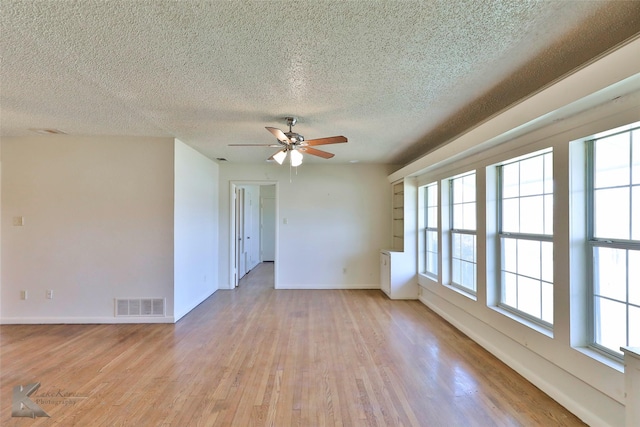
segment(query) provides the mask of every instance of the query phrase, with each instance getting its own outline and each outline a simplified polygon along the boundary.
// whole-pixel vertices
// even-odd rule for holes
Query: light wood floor
[[[417,301],[391,301],[380,291],[346,290],[273,290],[272,264],[266,263],[251,271],[236,290],[220,290],[175,325],[7,325],[0,327],[0,370],[1,402],[0,424],[4,426],[58,425],[65,426],[351,426],[582,426],[578,419]],[[51,418],[11,418],[12,387],[40,381],[41,387],[32,397]]]

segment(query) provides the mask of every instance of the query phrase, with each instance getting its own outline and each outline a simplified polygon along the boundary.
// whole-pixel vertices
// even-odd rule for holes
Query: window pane
[[[504,272],[503,275],[504,290],[502,300],[502,302],[512,307],[517,307],[517,277],[515,274]]]
[[[516,233],[519,232],[519,222],[520,218],[519,209],[519,199],[507,199],[503,200],[502,207],[502,232],[512,232]]]
[[[437,231],[432,231],[428,230],[427,233],[427,250],[431,252],[437,253],[438,251],[438,235]]]
[[[475,262],[475,235],[468,235],[464,234],[466,235],[461,235],[461,258],[466,261]]]
[[[631,239],[640,241],[640,186],[632,187],[632,207],[631,214],[632,222],[631,220],[632,231],[632,235]]]
[[[453,228],[456,229],[464,229],[463,224],[462,205],[460,204],[453,206]]]
[[[437,228],[438,224],[438,219],[437,215],[438,209],[437,207],[429,207],[427,210],[427,227],[432,228]]]
[[[598,247],[594,247],[594,263],[595,271],[594,294],[626,302],[626,250]]]
[[[458,229],[475,230],[476,226],[475,201],[475,172],[473,174],[454,179],[452,181],[453,191],[454,195],[453,200],[453,228]]]
[[[476,265],[474,263],[466,262],[462,262],[462,281],[460,284],[469,289],[475,291],[475,269]]]
[[[595,188],[599,188],[626,185],[630,183],[629,179],[630,153],[630,133],[624,133],[615,135],[597,140],[594,149],[595,157],[594,161],[595,171]]]
[[[457,178],[452,180],[451,179],[451,184],[453,191],[453,203],[455,204],[459,204],[463,202],[462,191],[462,187],[461,178]]]
[[[452,281],[457,284],[461,284],[461,261],[458,259],[453,259],[452,262]]]
[[[543,234],[544,230],[543,223],[544,219],[543,200],[543,196],[535,196],[531,197],[520,198],[520,233],[539,234]]]
[[[505,198],[519,197],[519,162],[509,164],[502,167],[502,197]]]
[[[432,184],[427,187],[427,200],[428,206],[438,206],[437,195],[437,191],[438,189],[437,184]]]
[[[634,304],[640,306],[640,251],[628,250],[628,256],[629,272],[628,283],[629,303]]]
[[[541,317],[543,321],[553,324],[553,287],[552,283],[542,282],[542,313]]]
[[[518,309],[526,313],[539,318],[541,317],[541,290],[539,281],[520,276],[518,278]]]
[[[467,230],[476,230],[476,207],[475,203],[466,203],[462,205],[463,209],[462,213],[463,217],[463,228]]]
[[[594,196],[595,212],[594,237],[616,239],[629,239],[629,188],[623,188],[596,190]]]
[[[453,258],[461,258],[461,235],[457,233],[453,233],[452,236],[452,252]]]
[[[551,153],[544,154],[544,190],[545,194],[549,194],[553,193],[553,157]]]
[[[541,242],[541,276],[542,280],[553,283],[553,242]]]
[[[640,347],[640,308],[636,307],[629,307],[629,341],[627,345],[633,347]]]
[[[621,346],[626,345],[626,337],[627,331],[626,326],[626,306],[625,304],[609,300],[603,298],[595,297],[595,342],[618,353]]]
[[[537,156],[524,160],[520,161],[520,196],[538,195],[543,193],[544,185],[544,171],[543,156]]]
[[[502,264],[505,271],[516,273],[517,271],[517,251],[516,247],[517,241],[516,239],[502,238],[502,244],[503,260]]]
[[[475,202],[475,186],[476,178],[475,173],[462,177],[463,193],[463,202]]]
[[[544,229],[543,234],[549,235],[553,235],[553,195],[545,195],[544,198]]]
[[[522,240],[518,240],[518,274],[527,276],[538,279],[540,278],[541,263],[540,252],[540,242],[536,241]]]
[[[438,272],[438,257],[437,253],[428,253],[427,264],[427,271],[432,274],[436,275]]]
[[[632,184],[640,184],[640,129],[633,131],[632,134],[633,148],[632,159]]]

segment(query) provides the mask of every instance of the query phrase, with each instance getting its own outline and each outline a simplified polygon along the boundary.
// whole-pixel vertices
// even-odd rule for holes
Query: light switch
[[[24,217],[22,216],[15,216],[17,217],[13,217],[13,226],[23,226],[24,224]]]

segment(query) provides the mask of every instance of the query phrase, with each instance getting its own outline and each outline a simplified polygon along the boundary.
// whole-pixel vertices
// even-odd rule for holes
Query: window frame
[[[440,221],[438,220],[440,203],[439,202],[439,194],[440,186],[438,181],[433,181],[423,187],[424,195],[424,222],[425,226],[423,231],[424,235],[424,275],[438,281],[439,269],[439,260],[440,252],[438,248],[440,241],[439,225]],[[436,238],[436,251],[434,252],[429,250],[429,232],[435,232]],[[436,261],[435,266],[435,271],[429,271],[429,254],[435,254]],[[435,220],[435,226],[431,225],[429,219],[429,209],[434,207],[436,211]],[[435,205],[429,205],[429,190],[435,187]]]
[[[625,304],[626,341],[622,346],[629,346],[630,338],[629,326],[630,322],[629,310],[630,306],[640,309],[640,305],[633,304],[629,300],[629,251],[640,251],[640,240],[633,240],[632,229],[633,218],[632,189],[640,184],[633,184],[633,166],[632,162],[634,149],[633,131],[640,133],[640,126],[634,126],[617,129],[594,136],[585,141],[586,159],[586,233],[588,294],[587,292],[588,332],[588,347],[601,353],[619,360],[623,360],[623,353],[619,350],[612,349],[596,342],[596,326],[599,322],[599,315],[596,308],[596,299],[600,298],[619,303]],[[595,196],[596,190],[595,184],[596,172],[595,157],[596,153],[595,144],[599,140],[619,135],[629,133],[629,184],[624,186],[612,186],[603,188],[629,188],[629,239],[612,238],[595,236],[596,216]],[[595,259],[597,248],[626,250],[626,270],[625,275],[626,279],[625,290],[625,301],[596,294],[596,270],[598,266]]]
[[[553,321],[549,322],[543,319],[543,283],[550,283],[553,291],[555,286],[554,282],[545,281],[542,277],[536,278],[514,272],[506,271],[504,263],[505,246],[504,239],[511,239],[515,241],[525,240],[551,244],[553,252],[554,238],[553,225],[550,233],[544,233],[544,225],[542,234],[507,231],[503,230],[503,207],[504,167],[537,157],[543,157],[544,166],[544,156],[551,155],[551,172],[553,180],[553,165],[554,159],[552,146],[544,149],[513,158],[500,163],[496,168],[497,202],[496,218],[497,222],[497,237],[498,255],[497,259],[498,269],[498,297],[497,306],[513,314],[553,332]],[[540,281],[540,318],[534,315],[506,303],[505,273],[511,273],[517,276]],[[546,192],[543,185],[543,192],[538,195],[544,197],[550,194],[555,204],[555,195],[552,187],[551,193]],[[552,291],[551,309],[553,318],[555,310]],[[520,191],[517,199],[531,196],[520,196]],[[552,269],[554,269],[552,254]],[[520,225],[520,217],[518,220]]]
[[[447,178],[449,194],[449,228],[448,239],[449,247],[448,260],[450,277],[449,278],[449,285],[471,295],[475,298],[477,294],[478,276],[477,278],[478,264],[478,250],[477,231],[478,227],[477,220],[477,210],[478,206],[477,191],[478,186],[477,179],[477,172],[475,169],[452,177]],[[474,176],[474,182],[474,215],[475,229],[455,228],[455,181],[463,179],[468,176]],[[454,240],[457,234],[458,236],[470,235],[474,237],[473,253],[474,261],[472,262],[473,266],[473,289],[456,282],[454,278],[456,275],[454,268],[454,258]],[[460,261],[465,262],[470,262],[461,258]],[[464,202],[459,204],[466,204]]]

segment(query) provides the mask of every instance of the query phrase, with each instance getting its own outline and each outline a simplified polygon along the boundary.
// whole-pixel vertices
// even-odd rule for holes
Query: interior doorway
[[[278,205],[277,200],[277,182],[264,181],[254,182],[232,181],[230,188],[230,205],[231,209],[230,222],[230,288],[234,288],[240,285],[240,280],[262,262],[273,262],[273,286],[276,287],[277,281],[277,214]]]

